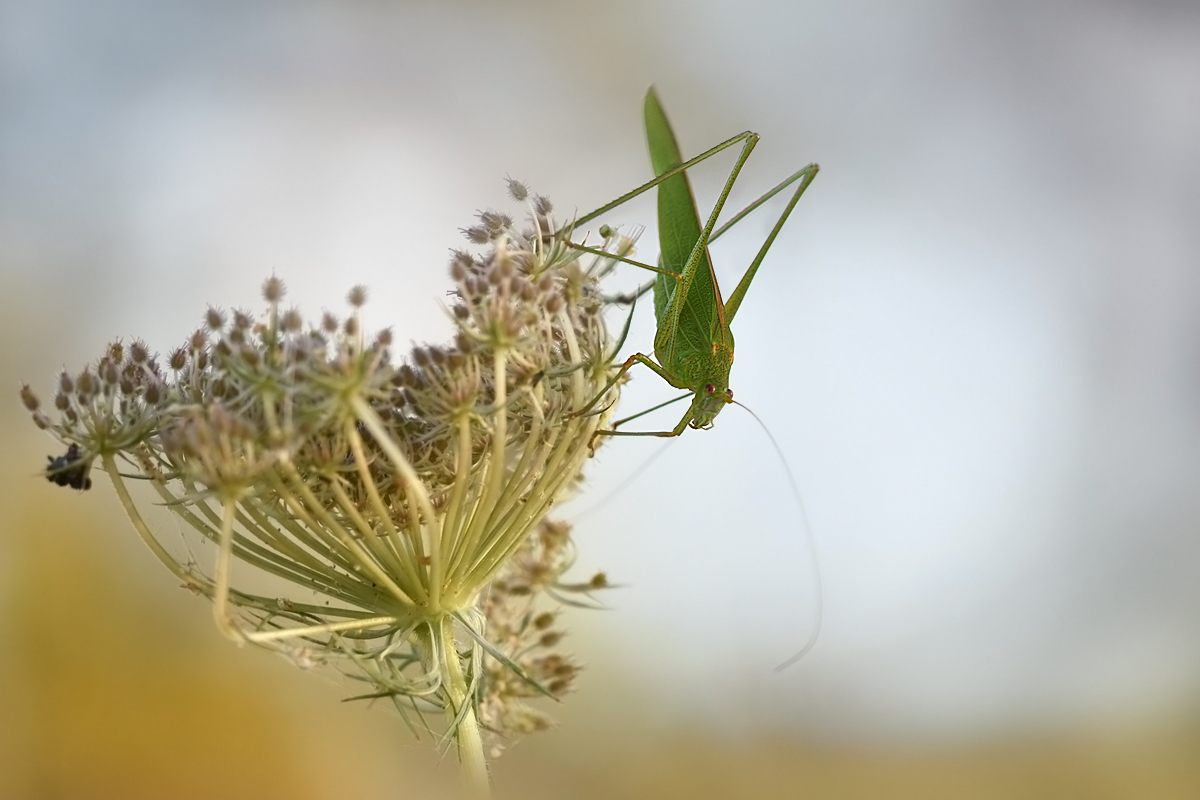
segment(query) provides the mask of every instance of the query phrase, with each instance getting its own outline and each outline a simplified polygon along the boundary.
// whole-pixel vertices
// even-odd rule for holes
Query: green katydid
[[[792,210],[820,168],[814,163],[795,173],[715,230],[716,222],[741,169],[760,137],[747,130],[684,163],[677,142],[653,87],[645,98],[645,125],[655,179],[574,222],[574,229],[657,185],[660,241],[660,268],[621,257],[617,259],[657,273],[653,286],[657,330],[653,348],[658,361],[638,352],[628,358],[606,388],[580,412],[587,412],[634,364],[643,363],[675,388],[684,389],[692,395],[691,407],[671,431],[617,431],[616,426],[661,407],[667,402],[614,424],[614,429],[596,431],[601,435],[647,435],[671,437],[680,435],[687,427],[708,429],[723,407],[734,400],[729,381],[735,343],[729,327],[761,263]],[[729,298],[723,301],[706,246],[769,199],[798,180],[799,184],[775,225]],[[703,229],[685,170],[740,142],[743,148]],[[612,257],[581,245],[572,245],[580,249]]]

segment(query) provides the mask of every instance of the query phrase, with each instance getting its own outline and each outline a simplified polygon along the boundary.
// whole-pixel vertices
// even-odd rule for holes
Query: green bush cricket
[[[687,393],[614,423],[612,429],[596,431],[596,435],[676,437],[687,428],[709,428],[724,406],[734,401],[728,382],[733,359],[734,341],[730,326],[762,261],[805,190],[820,169],[813,163],[791,175],[718,228],[716,223],[742,167],[760,138],[748,130],[685,162],[656,92],[651,87],[644,101],[645,128],[656,178],[575,221],[558,235],[565,241],[570,232],[656,186],[661,256],[657,267],[570,242],[569,246],[625,262],[656,273],[654,280],[636,293],[631,300],[653,287],[657,329],[653,347],[657,361],[639,352],[628,358],[605,388],[606,393],[634,364],[643,363],[671,385]],[[729,298],[723,301],[707,246],[740,221],[795,182],[800,181],[775,224]],[[703,227],[685,170],[739,143],[742,148],[712,211]],[[619,431],[618,426],[691,395],[691,406],[677,425],[670,431]],[[816,574],[816,623],[804,647],[775,669],[782,671],[809,652],[819,637],[824,604],[819,569]],[[750,411],[770,440],[784,467],[805,531],[811,531],[801,494],[783,452],[760,419]],[[810,532],[807,539],[812,564],[817,565],[815,545]],[[602,392],[577,413],[587,413],[600,399]],[[614,233],[602,226],[601,233],[606,239]]]
[[[707,430],[723,407],[734,400],[728,381],[734,353],[734,341],[730,326],[761,263],[802,194],[820,169],[813,163],[795,173],[716,229],[716,222],[741,169],[760,138],[748,130],[685,162],[656,93],[652,87],[645,97],[645,126],[655,179],[572,223],[572,230],[657,185],[661,267],[655,267],[625,258],[618,259],[657,273],[653,285],[657,330],[653,348],[657,361],[639,352],[630,356],[610,382],[605,392],[638,362],[647,366],[671,385],[689,393],[613,424],[613,429],[596,431],[598,435],[675,437],[689,427]],[[775,225],[729,298],[723,301],[708,251],[708,244],[796,180],[800,182]],[[740,142],[741,151],[712,211],[703,227],[685,170]],[[617,426],[683,398],[692,395],[691,405],[679,423],[671,431],[617,431]],[[604,395],[603,391],[580,411],[586,413]],[[571,244],[579,249],[597,253],[592,248]]]

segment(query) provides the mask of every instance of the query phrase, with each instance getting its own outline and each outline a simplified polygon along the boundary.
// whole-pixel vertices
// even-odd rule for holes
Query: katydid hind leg
[[[819,169],[818,165],[812,164],[796,174],[796,176],[803,176],[799,185],[758,252],[741,279],[725,303],[726,323],[731,323],[761,263],[804,192],[815,177]]]
[[[715,146],[695,157],[656,177],[631,191],[574,220],[556,232],[556,237],[561,239],[570,235],[572,231],[656,187],[673,177],[733,146],[749,139],[757,139],[757,135],[750,131],[745,131]]]
[[[709,240],[710,245],[741,221],[795,182],[810,173],[819,171],[819,164],[810,164],[797,171],[745,207],[730,219],[719,226],[713,233]]]

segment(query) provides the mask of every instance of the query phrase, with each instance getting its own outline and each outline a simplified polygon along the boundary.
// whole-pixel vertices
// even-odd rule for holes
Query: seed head
[[[353,310],[344,321],[327,312],[309,328],[296,309],[279,310],[285,286],[277,276],[263,282],[264,312],[209,310],[183,345],[167,352],[165,374],[143,341],[113,342],[90,368],[59,376],[51,421],[28,385],[20,388],[21,404],[67,449],[47,458],[46,477],[57,485],[88,489],[93,466],[108,474],[139,531],[182,584],[212,599],[218,626],[229,637],[280,651],[299,664],[327,663],[367,681],[370,696],[395,698],[398,709],[435,706],[460,725],[463,709],[476,709],[489,730],[509,738],[549,727],[549,719],[524,704],[535,692],[560,697],[571,690],[580,665],[556,650],[565,637],[551,603],[569,593],[584,594],[607,583],[571,585],[560,580],[574,558],[567,526],[546,520],[554,505],[575,489],[598,428],[607,423],[621,386],[608,386],[618,367],[603,316],[600,280],[615,261],[581,253],[554,230],[548,201],[533,197],[532,233],[517,231],[510,215],[485,210],[468,237],[488,250],[477,256],[458,251],[451,259],[453,337],[446,344],[417,346],[393,362],[391,329],[367,337],[358,311],[368,299],[365,287],[353,287],[346,297]],[[196,564],[197,546],[176,547],[173,526],[148,526],[124,484],[131,472],[151,486],[161,507],[184,518],[194,535],[217,545],[214,563]],[[289,587],[267,597],[242,575],[256,569]],[[529,189],[510,180],[509,193],[524,201]]]
[[[140,366],[146,364],[150,357],[150,352],[145,343],[137,339],[130,345],[129,352],[129,359],[132,364]]]
[[[277,303],[282,299],[286,292],[286,288],[282,280],[275,276],[273,276],[264,281],[262,289],[263,299],[272,304]]]
[[[352,288],[347,295],[347,301],[355,309],[361,308],[367,301],[368,294],[365,286],[359,285]]]
[[[39,399],[27,384],[22,384],[19,394],[23,404],[28,411],[37,411],[40,405]]]
[[[303,320],[302,316],[298,310],[293,308],[286,311],[280,316],[280,327],[283,332],[290,334],[294,334],[300,332],[303,327]]]
[[[507,186],[510,197],[514,200],[520,202],[524,202],[529,196],[529,190],[526,184],[520,181],[511,178],[507,178]]]
[[[81,399],[92,395],[97,391],[98,387],[94,377],[86,367],[79,375],[76,382]]]

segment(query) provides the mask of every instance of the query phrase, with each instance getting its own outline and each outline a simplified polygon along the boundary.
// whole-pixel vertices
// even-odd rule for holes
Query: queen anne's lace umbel
[[[264,283],[265,313],[207,311],[204,324],[162,362],[143,342],[112,343],[92,367],[59,377],[53,421],[28,386],[20,394],[36,423],[61,441],[67,453],[50,459],[46,477],[61,485],[87,489],[94,470],[106,471],[135,527],[156,556],[189,588],[212,599],[218,627],[230,638],[282,651],[303,666],[329,662],[365,684],[361,697],[389,697],[407,717],[431,707],[447,712],[456,735],[479,737],[479,720],[495,734],[518,734],[546,727],[546,719],[521,701],[538,693],[557,697],[569,690],[579,666],[554,648],[562,638],[553,613],[534,603],[539,594],[604,587],[603,576],[573,587],[558,581],[572,560],[568,530],[546,515],[577,483],[599,427],[605,425],[620,387],[605,388],[615,371],[615,348],[605,324],[600,280],[615,264],[611,259],[581,254],[555,235],[548,202],[513,183],[512,196],[530,204],[529,226],[519,232],[507,215],[485,211],[467,238],[488,248],[482,256],[455,253],[450,270],[455,287],[449,310],[458,332],[449,345],[415,347],[402,363],[393,362],[390,330],[366,337],[359,321],[366,290],[349,292],[350,315],[307,324],[297,310],[283,307],[284,284],[274,276]],[[129,485],[144,482],[192,534],[217,546],[214,564],[176,557],[166,534],[146,525]],[[605,227],[604,252],[628,257],[633,242]],[[604,390],[594,413],[577,414]]]

